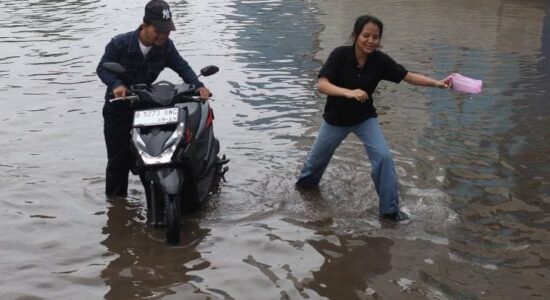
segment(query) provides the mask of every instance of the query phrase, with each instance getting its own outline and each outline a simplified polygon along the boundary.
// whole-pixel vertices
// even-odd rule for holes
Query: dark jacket
[[[186,61],[180,55],[174,45],[173,41],[169,39],[161,46],[154,45],[145,58],[140,49],[138,39],[140,28],[137,30],[115,36],[108,44],[96,70],[97,74],[100,78],[107,86],[105,97],[107,105],[113,89],[121,85],[129,86],[133,84],[142,83],[150,85],[155,81],[162,70],[167,67],[173,70],[188,84],[192,84],[197,88],[205,86],[197,79],[196,74]],[[118,62],[126,69],[132,80],[118,77],[101,66],[105,62]]]

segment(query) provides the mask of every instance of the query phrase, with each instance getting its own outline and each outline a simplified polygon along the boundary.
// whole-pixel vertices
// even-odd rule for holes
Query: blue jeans
[[[354,126],[337,126],[328,124],[323,120],[317,137],[314,143],[296,184],[303,187],[312,187],[318,185],[331,158],[336,149],[347,136],[351,132],[357,135],[364,145],[369,159],[372,166],[371,178],[373,179],[377,193],[379,197],[379,210],[381,214],[397,213],[399,207],[398,182],[392,157],[383,135],[379,124],[377,118],[370,118]]]

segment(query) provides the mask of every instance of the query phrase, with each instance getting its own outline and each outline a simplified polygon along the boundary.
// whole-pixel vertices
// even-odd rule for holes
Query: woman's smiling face
[[[380,44],[380,28],[375,24],[371,22],[365,24],[361,32],[357,37],[355,41],[355,47],[359,50],[368,55],[378,48]]]

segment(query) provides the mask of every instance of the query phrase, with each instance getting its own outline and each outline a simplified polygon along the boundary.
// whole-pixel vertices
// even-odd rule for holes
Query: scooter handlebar
[[[191,101],[198,102],[204,102],[207,100],[200,99],[198,93],[192,93],[194,94],[187,95],[183,94],[177,95],[178,100],[180,99],[184,100],[183,102]],[[131,95],[109,99],[109,102],[125,101],[129,101],[133,102],[138,101],[140,100],[139,96],[135,94],[131,94]],[[214,100],[210,98],[212,95],[212,93],[209,93],[209,99],[206,99],[212,101]],[[179,102],[181,101],[176,101]]]
[[[198,94],[190,95],[178,95],[177,98],[178,98],[177,102],[199,102],[203,103],[208,100],[213,101],[212,97],[211,99],[212,93],[209,93],[209,99],[206,99],[204,100],[199,97]]]
[[[139,100],[139,97],[136,95],[129,95],[131,96],[120,97],[109,99],[109,102],[124,101],[135,101]]]

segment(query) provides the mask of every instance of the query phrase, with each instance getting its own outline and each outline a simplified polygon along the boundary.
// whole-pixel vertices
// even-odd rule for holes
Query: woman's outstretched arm
[[[418,86],[435,87],[443,89],[446,89],[450,87],[451,81],[450,79],[446,80],[436,80],[424,75],[419,74],[410,72],[408,72],[404,79],[409,84]]]

